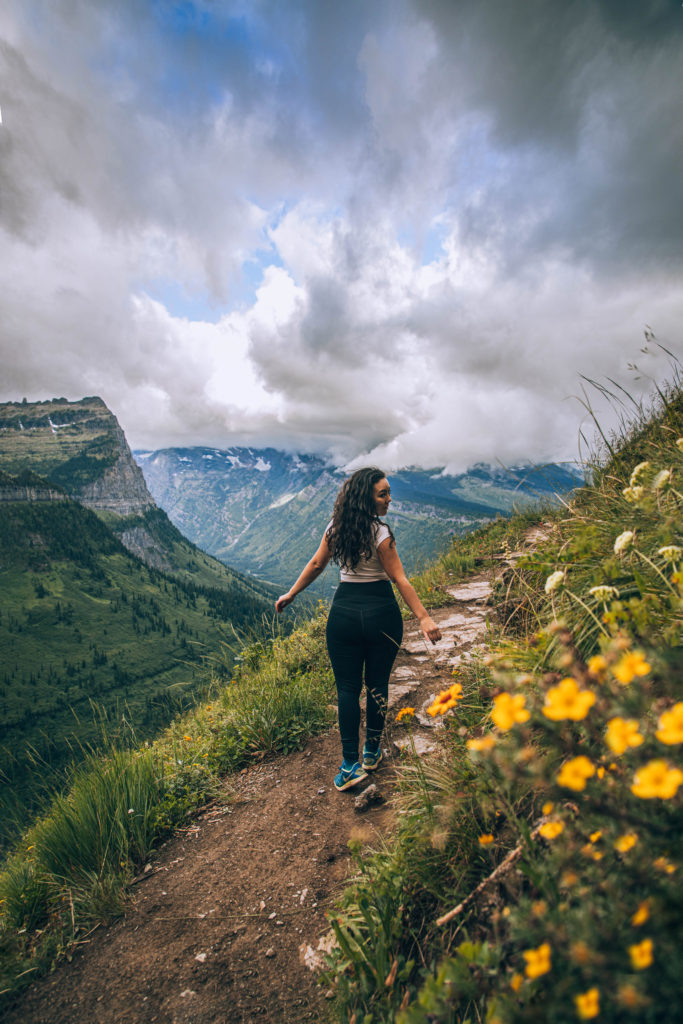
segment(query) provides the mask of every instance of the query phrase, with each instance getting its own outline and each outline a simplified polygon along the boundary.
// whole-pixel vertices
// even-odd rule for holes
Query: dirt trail
[[[384,801],[360,813],[354,803],[363,786],[340,795],[331,784],[340,758],[337,730],[311,740],[304,751],[252,766],[225,787],[235,792],[228,805],[208,807],[155,854],[145,878],[132,888],[126,915],[111,926],[100,928],[50,975],[37,981],[6,1011],[5,1024],[259,1024],[296,1024],[327,1019],[326,996],[304,960],[328,930],[324,913],[343,886],[349,870],[348,841],[354,829],[362,828],[366,836],[386,832],[392,827],[394,780],[403,730],[394,724],[396,709],[409,705],[418,710],[417,747],[428,752],[436,726],[423,710],[434,694],[452,683],[452,669],[485,635],[490,582],[482,574],[451,590],[453,604],[434,613],[445,638],[429,652],[416,623],[409,620],[390,686],[390,713],[383,743],[384,763],[367,781],[375,783]]]

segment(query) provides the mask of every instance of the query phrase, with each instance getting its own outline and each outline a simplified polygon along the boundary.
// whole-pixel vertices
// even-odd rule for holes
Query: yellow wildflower
[[[495,740],[493,736],[488,735],[483,737],[473,738],[467,741],[467,749],[479,752],[486,752],[492,749],[495,745]]]
[[[574,1001],[579,1018],[585,1020],[594,1018],[598,1016],[600,1011],[599,1002],[599,991],[595,986],[585,992],[574,997]]]
[[[185,736],[183,737],[186,742],[192,742],[192,740],[191,736],[187,735],[183,735]]]
[[[683,742],[683,702],[678,702],[669,710],[665,712],[660,716],[656,736],[659,741],[668,745],[673,745]]]
[[[643,799],[650,799],[654,798],[669,799],[675,796],[677,791],[683,780],[683,771],[677,768],[670,767],[667,762],[662,759],[653,759],[636,772],[631,790],[635,795]]]
[[[570,720],[577,721],[583,720],[597,699],[593,691],[581,689],[575,679],[568,676],[557,685],[547,692],[543,714],[548,718],[554,721]]]
[[[537,948],[523,951],[523,956],[526,961],[525,973],[528,978],[534,979],[548,973],[551,969],[551,949],[549,943],[546,942]]]
[[[632,719],[624,719],[618,716],[608,721],[605,737],[605,741],[612,752],[616,755],[620,755],[630,747],[639,746],[643,741],[643,737],[638,730],[639,721]]]
[[[439,714],[444,714],[449,710],[457,705],[457,700],[453,699],[448,690],[439,694],[427,709],[427,713],[433,717]]]
[[[446,690],[441,692],[427,709],[427,713],[433,717],[437,714],[443,714],[457,705],[457,701],[462,698],[462,684],[458,683],[454,683]]]
[[[586,843],[581,849],[581,853],[585,856],[589,857],[595,861],[598,861],[602,859],[604,855],[602,851],[597,850],[591,843]]]
[[[616,850],[621,853],[626,853],[635,846],[638,840],[638,836],[634,833],[627,833],[616,839],[613,845]]]
[[[631,918],[631,925],[635,927],[639,926],[647,921],[650,917],[649,904],[647,900],[641,902],[636,911]]]
[[[488,846],[494,842],[494,838],[492,834],[483,834],[478,837],[478,841],[481,846]]]
[[[547,801],[549,802],[544,803],[542,807],[542,814],[547,815],[551,814],[554,809],[555,804],[551,801]]]
[[[581,791],[585,788],[587,779],[593,776],[596,770],[592,762],[585,755],[580,755],[564,763],[560,771],[557,776],[557,781],[559,785],[577,791]]]
[[[415,708],[409,707],[405,707],[399,711],[396,717],[396,721],[400,722],[407,718],[411,718],[415,716]]]
[[[631,961],[631,966],[635,969],[639,970],[649,967],[653,961],[653,940],[650,938],[646,938],[639,943],[629,946],[628,949]]]
[[[491,714],[494,724],[503,731],[507,731],[512,728],[514,724],[526,722],[530,717],[530,713],[525,707],[525,699],[523,695],[514,695],[504,692],[494,698],[494,708]]]
[[[589,835],[589,839],[590,843],[596,843],[602,836],[602,830],[598,830]]]
[[[677,870],[676,865],[673,864],[664,857],[659,857],[653,862],[653,866],[657,869],[669,874],[673,874]]]
[[[579,880],[579,876],[575,872],[571,871],[566,871],[562,876],[560,882],[561,886],[565,888],[569,888],[575,885]]]
[[[605,775],[606,771],[604,767],[605,766],[599,766],[596,772],[597,778],[601,780]]]
[[[510,980],[510,986],[515,993],[519,992],[520,989],[523,983],[523,976],[518,973],[514,973]]]
[[[613,671],[615,678],[623,685],[627,685],[637,676],[645,676],[651,671],[651,667],[646,660],[643,651],[626,652],[614,666]]]
[[[559,821],[553,821],[542,824],[539,828],[539,834],[544,838],[548,840],[553,840],[563,832],[564,828],[564,824]]]
[[[587,665],[589,673],[594,676],[600,681],[603,681],[605,677],[607,669],[607,661],[603,655],[595,655],[588,659]]]

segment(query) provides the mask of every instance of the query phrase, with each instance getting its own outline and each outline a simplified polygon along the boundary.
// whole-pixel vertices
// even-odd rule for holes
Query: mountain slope
[[[126,738],[152,736],[174,713],[206,692],[212,675],[230,670],[230,655],[223,650],[236,631],[250,634],[272,610],[272,597],[264,588],[221,567],[227,585],[215,586],[214,560],[194,549],[196,582],[148,567],[127,550],[96,514],[67,499],[62,501],[0,502],[0,587],[3,596],[0,614],[0,718],[3,724],[0,758],[2,826],[9,830],[12,816],[26,821],[27,811],[44,782],[59,773],[81,747],[101,741],[99,722],[106,717],[108,733],[123,732]]]
[[[153,735],[178,710],[205,694],[213,672],[228,672],[232,658],[225,645],[238,633],[252,635],[272,613],[273,589],[232,570],[188,541],[155,504],[115,419],[99,398],[80,402],[8,403],[0,406],[0,716],[0,844],[27,820],[42,790],[52,791],[69,762],[80,759],[84,747],[101,743],[103,730],[127,741]]]

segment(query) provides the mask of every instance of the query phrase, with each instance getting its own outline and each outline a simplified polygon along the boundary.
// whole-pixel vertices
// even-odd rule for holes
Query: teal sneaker
[[[356,762],[348,771],[341,765],[339,772],[334,779],[334,786],[339,792],[355,786],[367,778],[367,774],[361,767],[360,762]]]
[[[379,765],[383,756],[380,744],[375,751],[365,745],[363,751],[362,768],[367,771],[374,771]]]

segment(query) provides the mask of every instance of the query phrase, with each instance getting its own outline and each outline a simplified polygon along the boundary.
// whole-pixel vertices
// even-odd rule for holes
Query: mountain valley
[[[316,547],[330,517],[336,493],[345,474],[314,455],[290,454],[271,448],[174,448],[157,451],[138,451],[134,453],[152,495],[176,526],[200,547],[230,565],[284,589],[290,586]],[[573,466],[554,464],[540,467],[530,466],[509,469],[476,466],[460,476],[446,476],[439,470],[406,469],[389,474],[393,500],[387,519],[396,535],[400,553],[409,574],[421,569],[447,548],[454,534],[464,533],[498,516],[540,501],[553,503],[584,480]],[[331,598],[339,573],[331,566],[310,590],[318,596]]]

